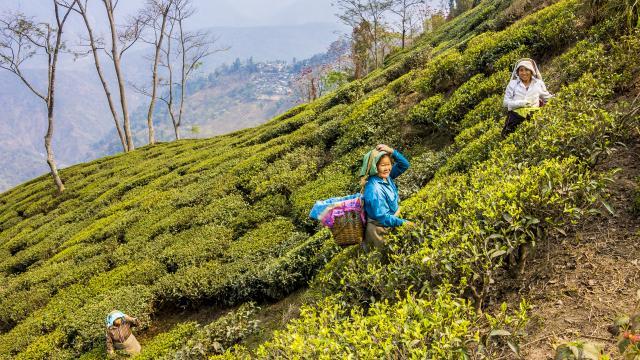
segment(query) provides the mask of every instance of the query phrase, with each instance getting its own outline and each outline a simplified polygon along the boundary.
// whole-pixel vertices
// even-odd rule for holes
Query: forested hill
[[[187,140],[160,144],[65,169],[60,173],[68,189],[60,196],[47,175],[0,194],[0,358],[37,359],[105,358],[104,317],[114,307],[141,319],[143,326],[136,331],[144,349],[140,358],[348,358],[351,353],[362,359],[399,358],[506,358],[523,338],[528,308],[527,301],[494,306],[513,278],[518,259],[531,245],[542,246],[610,206],[605,201],[611,172],[598,166],[616,154],[613,148],[637,135],[638,60],[637,5],[622,6],[618,0],[586,2],[574,0],[487,0],[417,40],[413,46],[388,57],[384,67],[311,103],[294,108],[261,126],[206,140]],[[390,236],[389,262],[383,262],[377,254],[336,247],[329,233],[307,218],[314,200],[358,192],[356,173],[361,156],[376,143],[387,143],[401,150],[413,164],[399,180],[404,217],[416,221],[417,228],[400,228]],[[523,56],[538,59],[553,100],[504,140],[500,135],[503,114],[502,95],[515,61]],[[268,321],[252,302],[264,307],[302,288],[295,296],[305,305],[281,321]],[[212,306],[221,312],[209,323],[186,315]]]

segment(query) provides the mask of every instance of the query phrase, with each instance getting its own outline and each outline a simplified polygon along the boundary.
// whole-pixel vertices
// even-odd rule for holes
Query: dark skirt
[[[509,111],[506,119],[505,124],[501,133],[502,137],[504,138],[511,133],[515,131],[516,127],[526,120],[530,120],[532,113],[529,113],[526,118],[520,115],[513,111]]]
[[[366,250],[370,250],[375,248],[381,251],[385,250],[385,241],[384,236],[389,232],[389,228],[383,227],[380,223],[376,221],[371,219],[367,219],[367,223],[365,233],[365,237],[363,246]]]

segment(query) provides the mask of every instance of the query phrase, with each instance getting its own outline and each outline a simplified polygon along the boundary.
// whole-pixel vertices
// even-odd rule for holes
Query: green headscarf
[[[378,173],[377,168],[377,164],[382,156],[389,154],[384,151],[379,151],[374,149],[365,154],[362,160],[361,169],[359,175],[360,177],[367,176],[373,176]]]

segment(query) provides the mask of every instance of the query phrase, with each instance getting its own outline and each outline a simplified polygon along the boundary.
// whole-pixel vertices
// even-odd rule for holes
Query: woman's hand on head
[[[387,152],[388,154],[392,154],[394,151],[395,150],[387,145],[383,144],[379,144],[376,146],[376,150],[381,151]]]

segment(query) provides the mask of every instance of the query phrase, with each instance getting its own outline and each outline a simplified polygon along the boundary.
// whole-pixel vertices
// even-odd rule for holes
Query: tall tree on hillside
[[[418,6],[423,4],[427,1],[423,0],[393,0],[390,10],[392,12],[398,16],[399,29],[401,33],[401,46],[404,50],[406,42],[407,32],[413,29]]]
[[[431,32],[441,26],[446,22],[447,18],[446,12],[444,8],[435,9],[430,6],[426,1],[419,6],[418,7],[417,16],[422,28],[422,31],[426,33]]]
[[[455,8],[456,2],[456,0],[448,0],[448,8],[447,6],[448,14],[448,18],[450,19],[454,17]]]
[[[105,8],[109,26],[111,41],[111,49],[106,51],[104,39],[95,36],[88,12],[88,0],[64,0],[65,8],[71,8],[82,16],[88,35],[87,42],[94,59],[94,63],[105,93],[109,107],[113,117],[117,132],[125,152],[134,150],[133,136],[131,132],[124,76],[121,70],[121,59],[126,50],[132,47],[139,39],[147,22],[146,14],[142,13],[135,17],[128,19],[128,23],[118,32],[114,14],[118,1],[106,0],[101,0]],[[98,50],[104,50],[113,63],[118,83],[120,106],[119,111],[117,110],[106,78],[103,73]],[[90,52],[76,52],[77,57],[86,55]],[[121,128],[118,112],[122,113],[123,120]]]
[[[180,140],[180,128],[183,118],[187,83],[194,72],[202,63],[203,59],[216,52],[226,50],[221,48],[214,48],[217,38],[213,37],[208,31],[186,31],[185,26],[187,21],[195,12],[191,0],[174,0],[172,6],[168,20],[165,45],[162,49],[164,59],[161,65],[165,68],[167,79],[164,84],[168,88],[167,95],[158,98],[165,103],[174,128],[175,139]],[[176,97],[179,90],[179,100]]]
[[[174,0],[147,0],[147,6],[145,12],[154,36],[153,40],[154,50],[154,55],[152,69],[152,82],[150,94],[150,102],[147,114],[148,135],[150,144],[155,144],[155,135],[153,123],[153,114],[155,107],[157,96],[157,91],[159,79],[158,72],[158,67],[160,60],[161,50],[165,36],[166,29],[169,15],[172,8]]]
[[[448,7],[448,18],[451,19],[455,17],[476,6],[480,2],[476,0],[449,0]]]
[[[300,73],[295,76],[291,83],[294,95],[299,102],[310,102],[314,100],[318,97],[318,91],[319,93],[318,85],[321,68],[314,68],[310,66],[306,66],[301,69]]]
[[[128,152],[128,141],[124,134],[120,124],[121,120],[117,110],[106,79],[102,69],[98,50],[101,49],[101,41],[95,37],[92,25],[90,21],[87,11],[88,0],[74,0],[72,4],[67,8],[73,8],[78,14],[82,16],[87,32],[88,37],[87,39],[94,61],[95,66],[104,91],[106,96],[110,111],[113,117],[118,136],[121,142],[124,152]],[[76,54],[80,56],[85,54]]]
[[[353,28],[352,33],[352,44],[351,51],[352,61],[354,65],[354,78],[359,79],[365,76],[370,67],[369,60],[369,51],[373,42],[371,38],[370,25],[367,21],[362,21],[359,25]]]
[[[48,126],[44,141],[47,157],[47,161],[52,177],[60,194],[66,189],[59,175],[52,147],[52,140],[54,128],[55,90],[57,64],[59,57],[60,51],[64,49],[64,44],[62,40],[63,28],[71,11],[70,8],[63,8],[58,0],[53,0],[55,24],[38,22],[20,13],[11,14],[0,20],[0,67],[16,75],[28,89],[45,103],[47,111]],[[38,90],[36,85],[32,80],[28,80],[22,70],[26,64],[37,55],[44,54],[47,61],[47,88],[46,93]]]
[[[121,59],[124,53],[135,44],[142,34],[146,20],[138,17],[130,19],[128,24],[125,26],[124,31],[118,32],[114,12],[119,1],[106,0],[102,0],[106,11],[111,39],[111,49],[107,53],[112,61],[114,67],[118,85],[125,137],[128,151],[134,150],[134,144],[130,124],[130,119],[126,94],[125,78],[121,68]]]
[[[385,13],[391,8],[392,0],[336,0],[333,4],[342,12],[337,14],[338,18],[353,29],[360,28],[360,31],[367,30],[372,41],[372,46],[370,51],[374,67],[379,67],[382,62],[382,57],[379,53],[381,38],[384,28]],[[363,24],[368,24],[369,26],[363,27]]]

